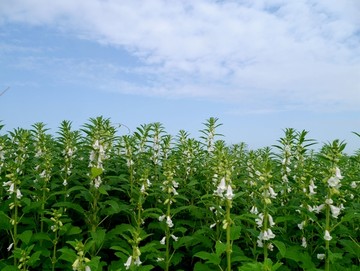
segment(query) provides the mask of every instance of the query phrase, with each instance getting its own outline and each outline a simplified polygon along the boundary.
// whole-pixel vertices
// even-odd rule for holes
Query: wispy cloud
[[[288,110],[292,108],[301,108],[309,110],[338,110],[359,108],[360,99],[360,1],[349,1],[324,0],[302,1],[269,0],[257,1],[213,1],[209,0],[195,1],[148,1],[84,0],[76,1],[15,0],[0,4],[0,24],[13,23],[22,23],[34,25],[47,25],[83,39],[94,40],[102,44],[124,48],[139,59],[144,66],[127,68],[105,63],[71,63],[79,71],[96,76],[100,87],[104,89],[116,89],[123,92],[172,97],[194,97],[214,99],[235,102],[257,112],[277,110]],[[131,74],[133,78],[143,80],[129,80],[120,76],[125,72]],[[106,80],[99,81],[99,72]]]

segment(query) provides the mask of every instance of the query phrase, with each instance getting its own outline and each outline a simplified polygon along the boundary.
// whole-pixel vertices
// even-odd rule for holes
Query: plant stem
[[[330,269],[330,261],[329,257],[330,251],[329,240],[325,240],[325,246],[326,254],[325,263],[325,271],[329,271]],[[326,223],[325,230],[329,230],[330,226],[330,207],[327,203],[326,206]]]
[[[230,216],[231,202],[230,200],[227,200],[226,213],[226,220],[228,224],[226,229],[227,247],[226,245],[227,261],[227,271],[231,271],[231,255],[232,251],[231,236],[231,220]]]

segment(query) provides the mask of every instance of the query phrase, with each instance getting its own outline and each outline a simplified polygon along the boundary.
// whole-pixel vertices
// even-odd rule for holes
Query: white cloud
[[[111,71],[106,80],[100,83],[103,88],[116,86],[123,91],[150,95],[203,97],[248,103],[253,103],[254,107],[278,107],[287,108],[292,105],[309,109],[330,108],[339,109],[359,107],[360,100],[360,2],[355,0],[343,1],[330,0],[296,1],[267,0],[257,1],[170,1],[162,0],[152,1],[82,0],[76,1],[15,0],[0,4],[0,23],[15,22],[37,25],[47,25],[58,28],[67,33],[113,46],[122,46],[142,60],[145,68],[132,68],[129,72],[150,78],[146,83],[117,80],[116,68],[93,64],[95,71],[103,70],[102,74]]]

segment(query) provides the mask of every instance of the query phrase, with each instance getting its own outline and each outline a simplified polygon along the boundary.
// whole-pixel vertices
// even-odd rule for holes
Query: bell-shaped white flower
[[[166,220],[166,224],[167,224],[169,228],[173,227],[174,225],[170,217],[171,216],[167,216]]]
[[[338,179],[342,179],[343,177],[341,174],[341,172],[339,168],[337,166],[335,170],[335,175]]]
[[[256,206],[252,206],[251,210],[250,211],[251,214],[258,214],[258,210]]]
[[[318,192],[315,192],[315,188],[316,190],[317,186],[316,187],[313,180],[311,180],[309,186],[309,193],[310,195],[314,195]]]
[[[272,216],[269,214],[268,213],[269,226],[272,227],[276,224],[275,223],[273,220]]]
[[[127,271],[130,267],[132,262],[132,256],[129,256],[125,264],[124,265]]]
[[[271,198],[276,198],[277,194],[278,193],[275,193],[273,188],[271,187],[268,188],[270,195]]]
[[[307,248],[307,242],[305,237],[302,237],[302,242],[301,246],[305,248]]]
[[[340,214],[341,208],[337,207],[333,205],[330,205],[330,207],[331,213],[334,218],[338,218],[339,214]]]
[[[214,191],[214,194],[220,197],[223,197],[223,193],[225,192],[227,188],[226,187],[225,178],[223,177],[220,182],[217,188],[218,189]]]
[[[255,219],[256,225],[257,223],[258,228],[261,228],[263,224],[263,221],[264,217],[263,213],[259,213],[258,216],[259,217]]]
[[[143,263],[140,261],[140,257],[137,257],[134,262],[134,265],[139,266]]]
[[[228,185],[227,188],[225,196],[227,198],[225,199],[232,200],[233,196],[234,196],[233,191],[231,185]]]
[[[330,241],[332,238],[328,230],[325,230],[324,239],[328,241]]]

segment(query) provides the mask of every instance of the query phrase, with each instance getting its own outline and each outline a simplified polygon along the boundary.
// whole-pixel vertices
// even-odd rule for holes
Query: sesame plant
[[[245,143],[228,145],[220,132],[222,125],[217,118],[210,118],[203,123],[199,138],[194,138],[182,129],[175,135],[168,134],[161,123],[142,124],[132,132],[121,134],[108,118],[100,117],[89,119],[79,130],[73,129],[71,121],[61,121],[57,132],[52,131],[43,123],[35,123],[29,130],[20,128],[8,131],[1,121],[0,130],[0,270],[75,270],[79,271],[160,270],[230,271],[349,270],[359,270],[360,262],[360,190],[360,149],[353,154],[346,154],[346,143],[337,139],[322,145],[308,138],[309,132],[286,128],[281,138],[272,146],[259,149],[249,149]]]

